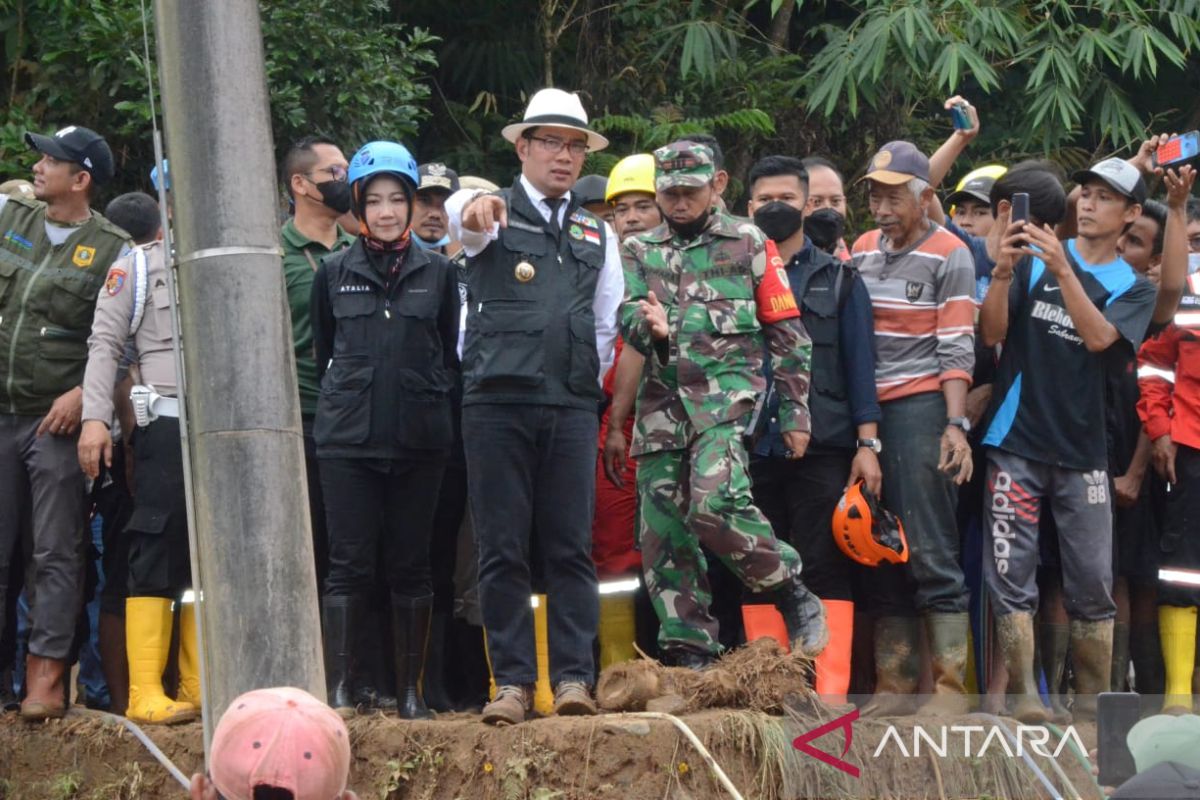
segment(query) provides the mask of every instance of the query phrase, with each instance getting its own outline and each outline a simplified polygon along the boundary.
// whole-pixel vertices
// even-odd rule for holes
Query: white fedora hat
[[[522,122],[511,124],[502,129],[502,135],[506,140],[515,143],[524,131],[530,128],[541,126],[550,126],[566,128],[580,131],[586,134],[589,151],[599,151],[607,147],[609,143],[608,139],[588,127],[588,117],[577,94],[568,92],[555,88],[545,88],[534,94],[527,107]]]

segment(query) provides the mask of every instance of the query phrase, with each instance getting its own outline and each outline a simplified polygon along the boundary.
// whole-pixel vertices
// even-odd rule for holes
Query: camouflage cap
[[[685,140],[680,140],[661,147],[654,151],[655,167],[655,185],[657,192],[679,186],[702,187],[711,182],[715,174],[712,150],[708,146]]]

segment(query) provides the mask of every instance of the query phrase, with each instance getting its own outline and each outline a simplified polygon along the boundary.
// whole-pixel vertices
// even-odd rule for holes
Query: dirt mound
[[[664,700],[657,708],[673,713],[718,708],[742,709],[780,715],[786,707],[799,708],[811,706],[816,697],[809,685],[813,662],[804,656],[785,654],[773,639],[762,639],[730,652],[711,667],[701,671],[666,666],[649,658],[615,665],[602,672],[596,688],[597,699],[603,709],[610,711],[630,711],[655,710],[655,700]]]

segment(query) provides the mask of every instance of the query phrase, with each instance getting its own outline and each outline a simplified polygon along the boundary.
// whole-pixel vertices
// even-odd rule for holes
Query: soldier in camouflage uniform
[[[655,151],[657,200],[667,221],[648,233],[625,240],[622,252],[626,284],[621,330],[627,342],[646,356],[639,393],[632,452],[637,459],[641,549],[647,585],[661,623],[659,642],[667,661],[700,669],[719,653],[718,624],[708,611],[711,599],[701,543],[723,560],[751,591],[768,593],[783,614],[793,647],[815,657],[829,639],[821,602],[800,583],[801,560],[794,549],[776,539],[766,518],[753,504],[743,435],[757,398],[764,389],[763,363],[768,347],[781,397],[780,422],[793,457],[801,457],[809,439],[808,376],[811,348],[774,245],[756,227],[715,209],[712,151],[706,146],[683,140]]]

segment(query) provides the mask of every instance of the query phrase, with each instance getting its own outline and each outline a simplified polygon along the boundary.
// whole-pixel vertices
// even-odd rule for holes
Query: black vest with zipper
[[[508,224],[482,253],[468,260],[468,309],[463,357],[464,405],[484,403],[556,405],[595,411],[602,396],[599,384],[599,359],[596,347],[593,303],[604,259],[605,226],[598,218],[574,204],[567,208],[558,240],[518,181],[512,188],[498,193],[507,203]]]
[[[396,284],[388,288],[388,281],[372,266],[361,238],[350,247],[324,258],[318,275],[320,291],[326,292],[336,327],[329,366],[322,376],[313,433],[319,457],[395,459],[415,451],[446,451],[453,445],[452,408],[449,394],[455,380],[453,342],[443,342],[438,323],[446,298],[457,294],[455,269],[445,257],[410,246]]]
[[[810,257],[799,263],[795,259],[787,268],[788,280],[801,308],[803,323],[812,341],[812,351],[809,405],[812,422],[812,439],[816,446],[853,449],[858,436],[851,413],[840,347],[840,311],[850,291],[854,276],[846,265],[814,247],[810,247]]]

